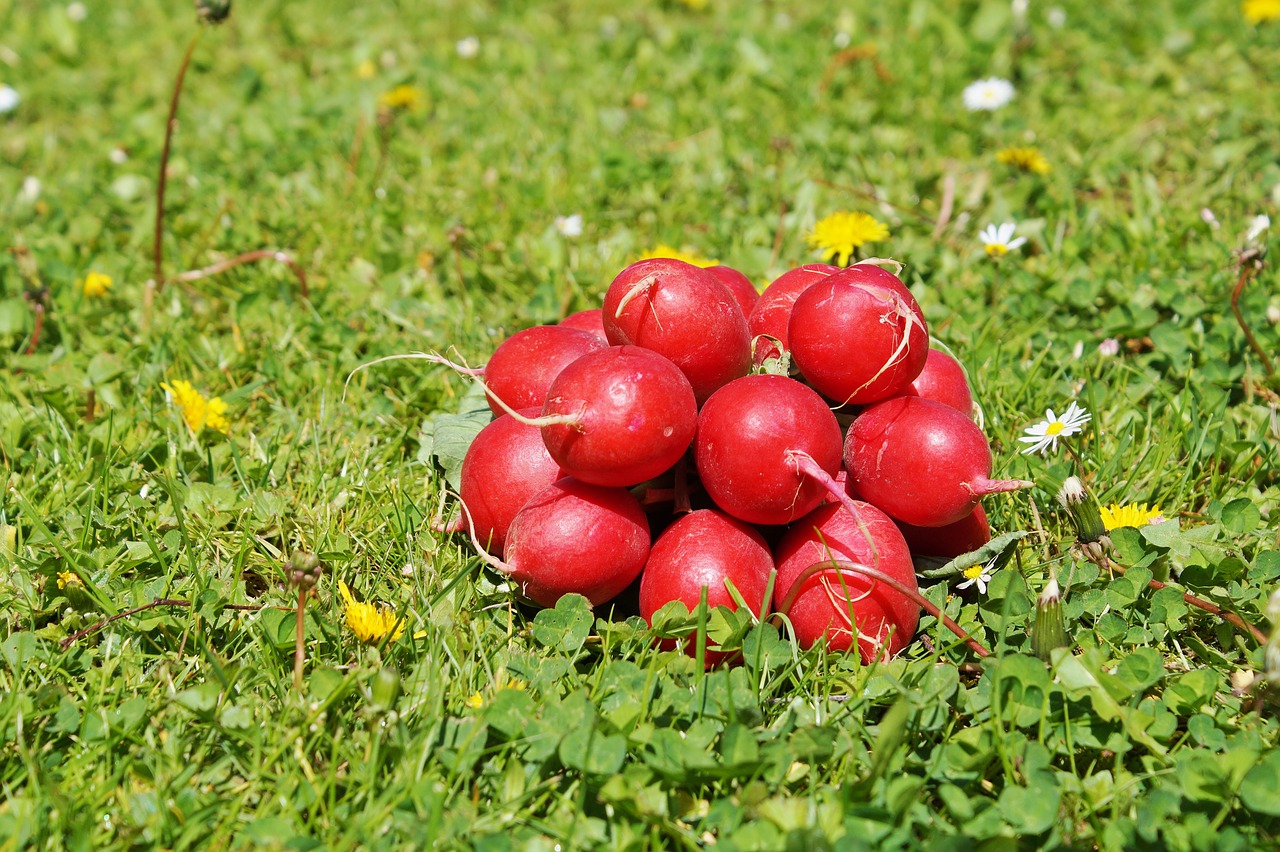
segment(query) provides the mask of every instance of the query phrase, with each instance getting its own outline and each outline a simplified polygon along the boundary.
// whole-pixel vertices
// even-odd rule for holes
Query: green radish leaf
[[[928,557],[918,557],[914,559],[917,574],[924,578],[935,579],[958,575],[966,569],[978,564],[984,564],[993,572],[1002,568],[1010,559],[1016,549],[1017,542],[1029,535],[1030,531],[1021,530],[1002,534],[995,537],[978,549],[957,557],[949,561],[940,558]]]
[[[420,450],[418,456],[420,461],[437,463],[443,471],[446,481],[455,490],[460,488],[460,475],[462,463],[471,444],[477,435],[493,418],[480,383],[474,383],[460,401],[458,412],[453,414],[436,414],[425,419],[419,433]]]

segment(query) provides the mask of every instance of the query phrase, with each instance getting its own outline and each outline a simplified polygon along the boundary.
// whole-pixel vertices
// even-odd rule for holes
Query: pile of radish
[[[513,334],[474,375],[484,384],[496,418],[479,432],[461,468],[461,522],[488,562],[514,580],[525,597],[546,607],[571,592],[602,605],[638,581],[640,611],[647,620],[671,601],[777,613],[805,648],[823,641],[832,650],[858,649],[864,660],[892,656],[912,641],[920,613],[913,556],[953,557],[977,548],[991,537],[980,498],[1030,483],[992,479],[990,445],[971,417],[973,402],[964,371],[952,356],[931,347],[926,321],[910,291],[895,274],[870,262],[842,268],[815,263],[790,270],[758,295],[745,276],[727,267],[702,268],[674,259],[647,259],[626,267],[607,289],[602,308]]]

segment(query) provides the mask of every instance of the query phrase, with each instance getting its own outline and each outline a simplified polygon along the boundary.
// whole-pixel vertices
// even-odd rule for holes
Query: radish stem
[[[869,578],[886,585],[915,602],[941,622],[974,651],[980,657],[990,656],[991,652],[916,590],[909,587],[885,573],[869,566],[843,560],[832,560],[816,563],[799,574],[776,612],[787,615],[807,580],[814,575],[826,572]]]

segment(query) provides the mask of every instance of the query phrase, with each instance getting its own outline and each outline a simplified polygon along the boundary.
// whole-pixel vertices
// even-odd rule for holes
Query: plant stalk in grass
[[[1264,348],[1260,345],[1245,318],[1239,304],[1244,290],[1248,283],[1259,274],[1265,265],[1261,251],[1255,248],[1249,248],[1240,252],[1237,257],[1238,278],[1230,299],[1231,309],[1250,346],[1263,364],[1268,380],[1274,379],[1275,375],[1273,363]]]
[[[124,611],[99,621],[94,624],[60,640],[60,647],[63,651],[80,639],[99,631],[114,622],[139,613],[162,606],[188,608],[192,605],[190,601],[178,599],[158,598],[150,602]],[[289,607],[278,607],[270,605],[246,604],[224,604],[221,609],[237,611],[254,612],[266,609],[282,609],[288,611]]]
[[[186,75],[195,49],[204,31],[198,31],[185,50],[176,77],[170,101],[156,187],[156,205],[153,240],[153,276],[144,289],[143,326],[149,327],[155,296],[162,292],[168,280],[164,272],[163,238],[168,166],[172,149],[172,138],[177,125],[177,116]],[[287,265],[297,278],[301,297],[310,300],[309,285],[302,267],[286,253],[281,251],[261,249],[243,253],[203,268],[182,273],[173,278],[180,282],[189,282],[225,272],[237,266],[264,260],[273,260]],[[203,22],[214,24],[222,22],[229,11],[229,7],[215,12],[200,8],[199,2],[197,6]]]
[[[300,586],[298,593],[298,601],[296,611],[295,649],[294,662],[294,686],[296,691],[301,692],[303,685],[303,674],[305,663],[305,639],[304,635],[305,613],[305,606],[308,589],[304,586]]]
[[[1182,592],[1184,601],[1189,605],[1221,618],[1236,627],[1251,634],[1260,645],[1264,645],[1267,640],[1266,635],[1257,627],[1247,622],[1239,615],[1186,592]],[[1102,556],[1102,566],[1124,575],[1128,569],[1106,556]],[[1148,587],[1156,591],[1171,587],[1167,584],[1158,580],[1153,579],[1148,582]]]

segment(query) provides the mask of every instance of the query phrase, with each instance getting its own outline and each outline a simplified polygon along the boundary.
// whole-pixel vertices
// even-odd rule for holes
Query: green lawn
[[[1003,0],[828,4],[798,2],[240,2],[225,25],[201,29],[189,4],[0,2],[0,115],[0,563],[0,848],[690,848],[1268,848],[1280,841],[1280,756],[1275,691],[1241,689],[1255,674],[1280,679],[1280,652],[1186,601],[1186,591],[1272,633],[1266,601],[1280,583],[1280,380],[1280,289],[1266,255],[1238,301],[1256,350],[1231,311],[1240,251],[1276,241],[1255,216],[1280,217],[1280,12],[1263,2],[1033,3],[1023,19]],[[467,380],[421,360],[370,361],[389,355],[438,350],[479,365],[509,333],[595,306],[619,270],[660,244],[737,267],[760,286],[819,255],[805,240],[819,219],[839,211],[867,212],[890,230],[862,253],[897,258],[935,336],[966,362],[1001,476],[1033,480],[1035,488],[985,501],[996,533],[1030,531],[984,591],[958,589],[958,574],[920,581],[926,596],[994,653],[983,660],[930,615],[901,656],[878,664],[797,647],[784,628],[703,618],[707,633],[744,648],[744,664],[701,672],[692,658],[660,650],[631,603],[591,609],[579,598],[538,613],[459,536],[433,532],[457,463],[443,428],[474,403]],[[1115,532],[1115,576],[1083,558],[1056,492],[1075,473],[1102,503],[1159,505],[1168,522]],[[150,304],[156,183],[173,80],[196,33],[167,176],[163,285]],[[1059,579],[1070,646],[1043,661],[1028,635],[1050,571]],[[365,645],[349,627],[339,583],[405,619],[399,638]],[[288,560],[314,551],[326,568],[306,606],[303,685],[294,684],[297,590],[285,580]],[[1085,429],[1045,453],[1022,454],[1024,430],[1074,400],[1093,415]],[[176,276],[258,248],[285,251],[306,274],[308,299],[288,265],[268,260],[185,282]],[[965,87],[993,76],[1012,83],[1013,99],[993,111],[966,109]],[[1028,241],[997,261],[985,253],[979,231],[1007,221]],[[214,406],[192,430],[177,406],[181,381]],[[999,162],[999,151],[1032,145],[1049,170]],[[102,621],[160,598],[177,602]]]

